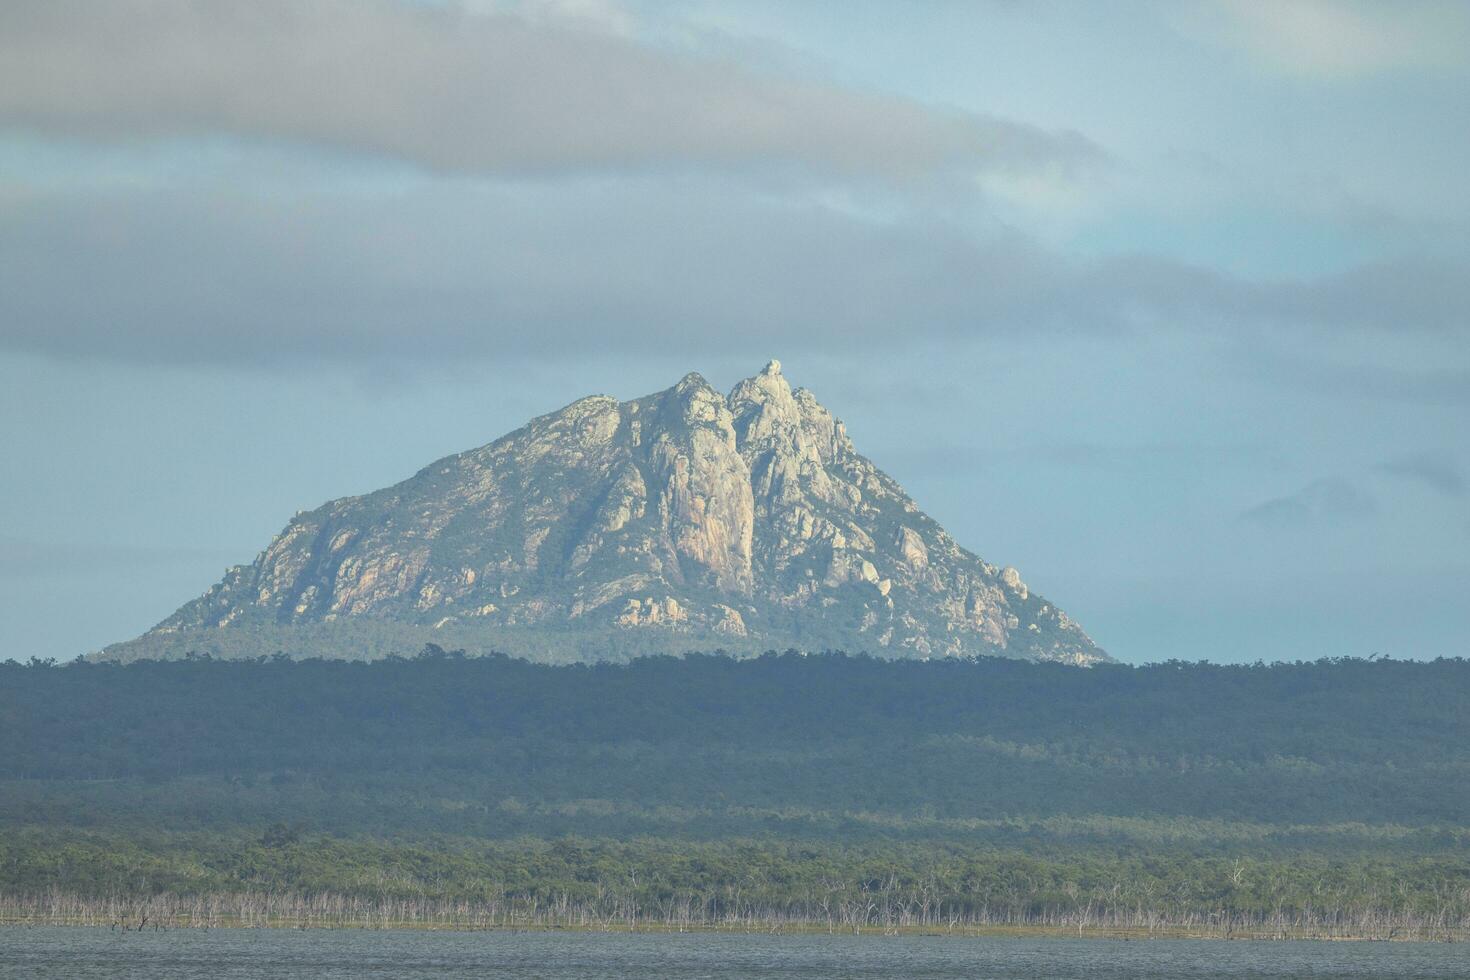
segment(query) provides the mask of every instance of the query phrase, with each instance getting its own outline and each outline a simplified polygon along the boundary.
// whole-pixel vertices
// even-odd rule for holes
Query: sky
[[[1122,661],[1470,656],[1470,89],[1470,6],[1463,3],[1196,2],[646,3],[630,0],[256,0],[7,0],[0,10],[0,658],[72,657],[139,634],[262,549],[296,511],[390,484],[591,392],[639,397],[696,370],[726,388],[772,359],[846,422],[853,441],[973,552],[1021,573]]]

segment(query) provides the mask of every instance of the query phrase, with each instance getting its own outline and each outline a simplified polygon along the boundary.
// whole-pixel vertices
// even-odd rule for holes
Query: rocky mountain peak
[[[253,564],[231,569],[220,583],[136,641],[109,648],[107,656],[173,655],[192,649],[228,654],[289,648],[305,654],[360,655],[422,640],[480,650],[493,647],[555,659],[584,659],[689,649],[842,648],[889,656],[1008,655],[1086,664],[1107,658],[1065,614],[1029,590],[1013,568],[997,569],[959,547],[893,480],[855,451],[844,427],[807,389],[792,389],[776,359],[723,395],[695,372],[667,390],[622,403],[608,395],[583,398],[487,445],[434,463],[403,483],[374,493],[337,500],[295,517]]]
[[[825,470],[841,453],[852,451],[841,424],[806,389],[793,390],[781,372],[779,360],[772,360],[760,374],[736,384],[728,397],[740,450],[751,469],[756,492],[761,497],[798,495],[808,489],[824,496],[831,491]]]

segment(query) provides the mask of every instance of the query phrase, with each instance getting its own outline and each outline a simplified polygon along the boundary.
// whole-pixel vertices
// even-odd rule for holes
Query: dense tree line
[[[696,655],[599,666],[547,667],[501,656],[470,658],[432,647],[413,660],[298,660],[0,664],[0,920],[49,921],[387,923],[409,921],[590,926],[658,920],[667,926],[873,928],[1011,924],[1321,935],[1463,935],[1470,914],[1470,662],[1361,660],[1243,666],[1174,663],[1088,669],[1002,660],[917,662],[788,653],[749,659]]]
[[[444,838],[415,842],[327,838],[272,826],[262,836],[87,833],[31,830],[0,836],[0,920],[143,927],[148,920],[172,926],[221,924],[543,926],[598,928],[812,928],[846,931],[916,929],[930,933],[1003,924],[1146,933],[1179,929],[1190,934],[1463,938],[1470,923],[1470,864],[1464,856],[1410,859],[1299,857],[1290,861],[1183,855],[1025,855],[960,844],[944,848],[892,842],[799,844],[760,840],[708,842],[569,838],[496,841]]]
[[[432,647],[417,659],[138,662],[134,664],[0,665],[0,822],[208,827],[295,819],[333,832],[424,830],[504,836],[536,831],[717,836],[743,832],[826,837],[1015,835],[1039,820],[1061,817],[1154,821],[1218,820],[1297,828],[1348,824],[1408,826],[1444,835],[1470,812],[1470,662],[1361,660],[1246,666],[1174,663],[1089,669],[1004,660],[914,662],[789,653],[742,660],[714,655],[641,659],[625,666],[540,666],[502,656],[467,658]]]

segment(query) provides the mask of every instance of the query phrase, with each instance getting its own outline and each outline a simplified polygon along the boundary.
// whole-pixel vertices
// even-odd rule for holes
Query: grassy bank
[[[1082,907],[1073,909],[960,911],[878,903],[835,903],[819,915],[751,905],[712,912],[713,903],[688,896],[648,908],[612,903],[539,902],[511,897],[486,903],[425,898],[395,899],[326,894],[244,892],[229,894],[89,897],[55,892],[29,895],[0,895],[0,926],[68,926],[130,931],[226,928],[491,930],[548,930],[665,933],[705,932],[955,936],[1026,935],[1132,939],[1169,938],[1277,940],[1340,940],[1460,942],[1470,939],[1470,920],[1421,915],[1413,912],[1296,910],[1266,914]]]
[[[115,834],[53,828],[26,828],[0,833],[0,921],[126,927],[224,926],[619,929],[949,933],[1017,929],[1087,934],[1396,939],[1463,938],[1470,927],[1470,857],[1461,852],[1394,858],[1308,854],[1263,859],[1161,850],[1125,853],[1072,849],[1038,854],[967,845],[904,841],[855,845],[757,839],[710,842],[662,839],[525,838],[497,841],[469,838],[376,839],[304,835],[275,825],[252,837],[242,834]]]

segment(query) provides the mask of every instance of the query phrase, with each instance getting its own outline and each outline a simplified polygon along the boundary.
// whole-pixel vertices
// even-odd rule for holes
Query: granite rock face
[[[396,487],[335,501],[294,518],[252,565],[231,568],[222,581],[137,640],[109,648],[101,656],[123,659],[223,648],[233,655],[273,652],[293,635],[331,636],[332,624],[351,625],[355,637],[375,623],[472,649],[518,652],[518,637],[531,654],[554,660],[600,659],[603,649],[637,653],[699,649],[844,649],[894,657],[997,655],[1088,664],[1109,659],[1065,613],[1029,590],[1015,569],[991,566],[962,548],[891,479],[855,450],[842,424],[805,389],[792,389],[775,361],[724,396],[695,373],[665,391],[624,403],[607,396],[586,397],[483,447],[438,461]],[[331,655],[352,655],[329,643]]]

